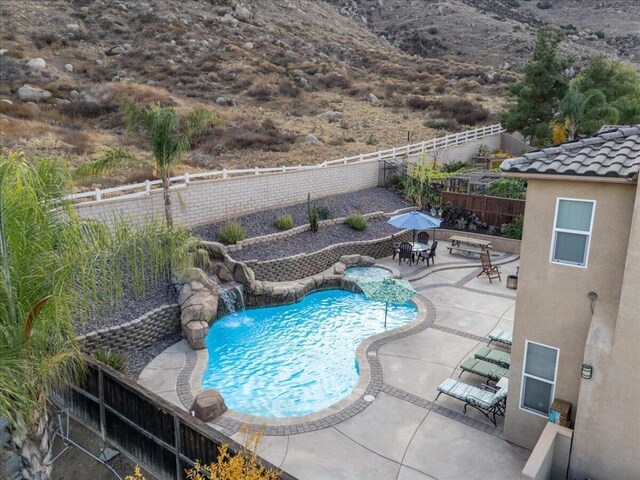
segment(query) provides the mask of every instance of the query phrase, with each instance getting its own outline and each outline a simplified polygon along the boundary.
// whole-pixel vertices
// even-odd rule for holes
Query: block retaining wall
[[[411,241],[412,235],[412,230],[403,230],[396,235],[378,239],[355,242],[347,242],[333,245],[309,254],[304,253],[285,258],[263,261],[249,261],[244,263],[253,270],[257,280],[277,282],[295,280],[315,275],[324,271],[333,265],[344,255],[359,254],[379,258],[390,256],[393,250],[393,243],[397,241]]]
[[[77,337],[83,351],[91,353],[97,349],[108,349],[122,351],[128,351],[143,348],[154,343],[162,337],[177,330],[180,324],[180,308],[178,304],[170,304],[161,306],[134,320],[110,327],[102,329]]]
[[[227,246],[228,251],[231,252],[242,250],[242,248],[257,244],[266,243],[278,240],[286,239],[303,232],[310,230],[310,224],[305,224],[286,231],[274,233],[257,237],[250,238],[236,242],[236,244]],[[362,215],[369,220],[380,218],[389,218],[393,216],[415,210],[419,207],[412,206],[406,208],[400,209],[393,212],[387,213],[380,211]],[[341,224],[346,222],[346,217],[320,221],[319,228],[327,227],[336,224]]]

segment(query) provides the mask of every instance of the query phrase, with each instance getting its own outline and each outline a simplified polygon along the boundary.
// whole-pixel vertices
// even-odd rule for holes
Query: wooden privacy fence
[[[484,223],[498,227],[506,223],[511,223],[516,217],[524,215],[526,200],[512,199],[480,195],[449,192],[442,192],[442,201],[443,205],[447,205],[463,207],[477,214]]]
[[[195,459],[206,465],[217,460],[219,446],[227,444],[230,452],[237,453],[242,448],[237,442],[144,388],[127,377],[104,365],[86,357],[87,373],[82,385],[75,385],[57,396],[57,401],[62,403],[77,420],[132,458],[157,478],[182,480],[187,478],[185,470],[193,466]],[[283,480],[297,480],[292,476],[282,471],[279,478]],[[278,469],[262,459],[261,464],[268,468]]]

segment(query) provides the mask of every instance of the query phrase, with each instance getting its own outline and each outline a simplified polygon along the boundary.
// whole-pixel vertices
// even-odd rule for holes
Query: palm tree
[[[189,148],[191,142],[198,137],[211,125],[215,124],[218,120],[215,114],[203,109],[195,109],[185,118],[180,117],[175,109],[169,107],[151,106],[145,106],[126,99],[123,103],[123,108],[128,127],[134,132],[140,133],[147,141],[153,155],[153,167],[157,176],[161,179],[162,183],[165,217],[168,226],[172,228],[173,222],[171,204],[170,181],[172,168],[182,160],[183,156]],[[125,149],[108,149],[99,160],[84,165],[78,169],[77,174],[81,176],[94,176],[125,167],[148,165],[144,160],[136,159]]]
[[[614,124],[618,121],[619,114],[617,109],[607,103],[606,97],[602,91],[595,89],[585,93],[580,92],[577,88],[570,88],[565,96],[560,103],[559,108],[559,119],[564,123],[567,133],[567,140],[573,140],[577,133],[593,133],[606,123]]]
[[[191,264],[191,238],[182,230],[150,225],[136,229],[119,222],[110,230],[105,224],[79,219],[71,205],[60,200],[70,184],[68,172],[59,161],[42,160],[36,163],[28,163],[21,153],[0,154],[0,415],[9,419],[12,430],[12,441],[32,479],[47,479],[51,472],[51,434],[47,411],[48,401],[54,391],[63,389],[83,374],[83,363],[80,349],[76,340],[75,323],[86,319],[97,307],[117,303],[121,296],[124,277],[131,280],[136,291],[144,290],[149,283],[161,281],[167,277],[171,265],[177,268]]]

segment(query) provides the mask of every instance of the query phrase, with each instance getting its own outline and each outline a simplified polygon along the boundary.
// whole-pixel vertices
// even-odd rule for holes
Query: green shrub
[[[520,240],[522,239],[523,225],[523,220],[524,220],[522,216],[517,216],[511,223],[507,224],[503,224],[501,229],[501,233],[508,238],[511,238]]]
[[[389,180],[390,185],[391,185],[395,187],[403,187],[403,178],[399,175],[392,175],[390,179]]]
[[[487,192],[491,196],[514,199],[524,199],[526,195],[526,190],[525,181],[518,179],[514,179],[502,178],[488,185]]]
[[[245,229],[237,222],[233,221],[228,221],[221,227],[217,234],[219,239],[226,244],[234,244],[239,241],[244,239],[246,235]]]
[[[329,207],[322,205],[321,206],[317,206],[318,214],[320,219],[323,220],[327,220],[330,216],[330,211]]]
[[[551,2],[547,1],[541,1],[536,4],[536,5],[538,9],[542,9],[543,10],[552,8],[552,6]]]
[[[429,34],[433,35],[437,34],[439,30],[438,29],[437,27],[429,27],[427,31],[428,31]]]
[[[455,162],[444,163],[443,166],[443,170],[448,173],[452,173],[455,172],[468,168],[468,164],[466,162],[460,161],[453,161]]]
[[[100,349],[98,349],[93,352],[93,357],[97,360],[109,366],[115,370],[122,373],[126,370],[126,360],[124,356],[120,353],[116,351]]]
[[[280,230],[288,230],[294,227],[294,217],[290,214],[283,214],[276,217],[275,222],[275,226]]]
[[[424,125],[430,128],[438,130],[453,130],[457,128],[457,122],[454,120],[448,119],[450,120],[438,119],[425,119]]]
[[[347,217],[345,221],[346,225],[354,230],[358,231],[362,231],[366,229],[368,223],[367,218],[360,214],[352,214]]]

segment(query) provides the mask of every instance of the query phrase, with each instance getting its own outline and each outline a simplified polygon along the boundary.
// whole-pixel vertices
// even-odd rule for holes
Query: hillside
[[[291,0],[284,2],[254,1],[241,5],[225,1],[168,0],[132,1],[89,0],[60,1],[4,0],[0,7],[0,143],[4,147],[66,157],[76,165],[96,156],[107,147],[124,146],[145,156],[144,145],[125,131],[118,101],[123,94],[144,102],[175,106],[181,113],[200,106],[217,112],[220,123],[199,140],[177,172],[221,168],[310,163],[405,143],[408,135],[415,141],[494,121],[505,100],[507,83],[517,78],[516,74],[480,65],[471,65],[448,59],[428,58],[404,53],[357,21],[325,2]],[[127,172],[101,181],[102,185],[147,179],[153,172]],[[27,84],[47,91],[22,90],[22,101],[19,89]]]
[[[377,34],[404,51],[432,58],[439,58],[517,70],[528,59],[533,48],[536,30],[547,23],[564,29],[568,36],[562,47],[563,53],[574,56],[579,66],[590,56],[600,53],[616,59],[622,59],[640,65],[640,3],[636,0],[552,0],[548,1],[528,0],[436,0],[432,1],[380,0],[330,0],[343,14],[368,27]]]

